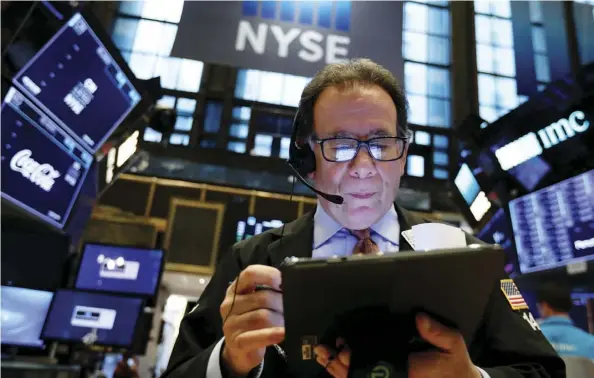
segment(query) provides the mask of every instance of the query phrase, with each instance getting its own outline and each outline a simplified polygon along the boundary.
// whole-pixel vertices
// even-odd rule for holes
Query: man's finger
[[[248,351],[267,347],[272,345],[281,343],[284,339],[285,335],[285,331],[284,327],[273,327],[269,328],[261,329],[239,333],[233,340],[233,342],[238,349]]]
[[[451,352],[464,345],[464,341],[462,335],[457,331],[443,325],[426,314],[418,314],[416,318],[416,325],[420,335],[423,339],[437,347],[447,352]]]
[[[242,333],[255,330],[278,327],[284,327],[284,315],[279,313],[265,309],[258,309],[239,315],[233,315],[225,326],[238,331]]]
[[[256,289],[256,285],[263,285],[271,287],[279,291],[281,287],[281,274],[279,270],[272,267],[261,265],[250,265],[240,273],[239,277],[234,282],[228,289],[228,292],[235,293],[235,285],[238,285],[237,289],[237,293],[242,294],[251,293]]]
[[[349,365],[350,367],[351,352],[347,345],[345,346],[343,350],[343,351],[338,354],[338,360],[344,365],[348,367]]]
[[[350,350],[348,353],[346,350],[340,353],[336,356],[335,352],[326,347],[327,346],[319,345],[314,349],[316,356],[316,361],[328,371],[333,377],[338,378],[346,378],[348,375],[348,369],[350,361]]]
[[[236,295],[232,310],[234,314],[238,315],[259,309],[266,309],[283,314],[283,307],[282,294],[268,290],[262,290],[246,294]],[[230,306],[233,300],[227,302],[226,304],[229,308],[227,311],[231,310]]]

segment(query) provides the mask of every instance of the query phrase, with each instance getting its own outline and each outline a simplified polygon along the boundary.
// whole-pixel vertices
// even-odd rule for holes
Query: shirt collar
[[[314,244],[313,248],[316,249],[325,243],[344,227],[338,223],[329,215],[325,211],[318,201],[316,208],[316,211],[314,215]],[[394,206],[391,206],[389,211],[377,222],[370,227],[375,232],[385,239],[394,244],[399,244],[400,234],[400,227],[397,213]]]
[[[573,323],[571,319],[565,316],[551,316],[541,321],[541,324],[563,324],[572,325]]]

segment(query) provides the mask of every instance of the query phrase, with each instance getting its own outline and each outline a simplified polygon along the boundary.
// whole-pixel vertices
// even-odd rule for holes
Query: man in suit
[[[408,140],[407,103],[404,93],[391,73],[369,60],[358,60],[347,63],[329,65],[318,73],[304,90],[295,122],[289,160],[300,174],[307,174],[320,191],[316,210],[278,229],[274,229],[237,244],[221,263],[195,309],[184,318],[165,377],[178,378],[262,377],[282,377],[287,375],[287,366],[280,345],[284,338],[282,295],[274,290],[255,290],[258,284],[281,290],[281,275],[278,268],[286,257],[321,257],[379,252],[391,253],[412,248],[401,236],[401,232],[424,222],[394,204],[405,167]],[[416,320],[419,333],[426,341],[440,348],[440,352],[418,352],[408,356],[408,373],[410,377],[466,377],[470,378],[531,377],[557,377],[563,375],[564,365],[545,338],[519,314],[513,311],[499,287],[491,294],[482,324],[471,345],[465,345],[462,335],[421,314]],[[316,348],[317,359],[330,377],[346,377],[350,360],[348,348],[334,345]],[[343,197],[344,203],[338,205],[331,195]],[[468,236],[469,243],[478,241]]]

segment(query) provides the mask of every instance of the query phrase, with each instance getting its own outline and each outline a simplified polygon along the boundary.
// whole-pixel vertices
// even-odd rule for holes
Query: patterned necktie
[[[371,239],[371,235],[370,228],[362,230],[349,230],[350,233],[355,236],[358,240],[353,250],[353,255],[360,254],[366,255],[367,254],[377,254],[380,250],[376,243]]]

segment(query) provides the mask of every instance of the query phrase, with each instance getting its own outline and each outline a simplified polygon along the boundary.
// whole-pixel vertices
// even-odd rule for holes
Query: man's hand
[[[419,314],[416,319],[416,326],[422,338],[440,349],[440,351],[419,352],[410,354],[408,360],[408,378],[414,378],[438,377],[443,378],[481,378],[481,373],[471,361],[463,338],[460,333],[445,326],[424,314]],[[334,378],[347,378],[348,370],[350,364],[351,350],[347,347],[342,346],[343,340],[337,344],[338,352],[322,345],[315,347],[317,362],[325,368]]]
[[[480,372],[470,359],[465,342],[462,335],[458,331],[448,328],[435,320],[424,314],[418,314],[416,320],[416,325],[421,337],[428,342],[442,350],[414,353],[409,356],[408,365],[409,378],[439,377],[444,378],[464,377],[465,378],[481,378]]]
[[[279,270],[271,267],[260,265],[253,265],[246,268],[229,287],[220,308],[220,312],[224,322],[223,329],[225,340],[222,355],[224,363],[237,375],[246,375],[263,361],[266,347],[279,343],[285,338],[282,294],[271,290],[256,290],[256,285],[264,285],[280,291],[281,279],[281,274]]]

